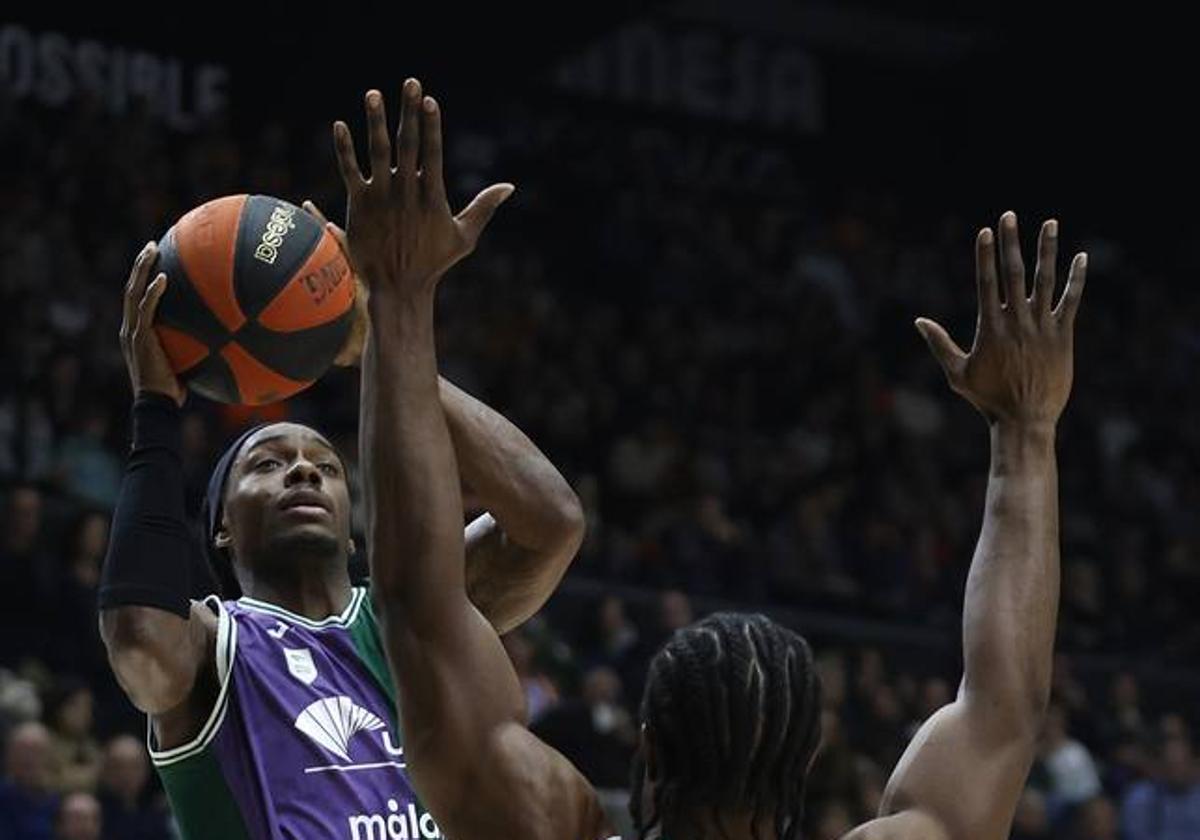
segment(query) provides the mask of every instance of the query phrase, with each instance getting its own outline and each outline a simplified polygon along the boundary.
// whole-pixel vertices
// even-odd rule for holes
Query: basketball
[[[157,272],[165,272],[169,281],[158,308],[155,328],[174,371],[186,385],[206,397],[225,403],[256,405],[280,401],[308,387],[327,370],[348,336],[353,315],[354,285],[349,266],[334,237],[312,216],[286,201],[262,195],[233,195],[212,200],[186,213],[160,240]]]

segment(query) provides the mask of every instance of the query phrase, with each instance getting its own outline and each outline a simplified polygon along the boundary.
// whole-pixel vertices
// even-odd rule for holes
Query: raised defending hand
[[[1087,254],[1077,254],[1072,262],[1066,286],[1057,305],[1053,305],[1058,244],[1057,221],[1046,221],[1040,232],[1032,295],[1027,293],[1016,215],[1009,211],[1000,220],[999,272],[1003,275],[1004,301],[1000,295],[995,238],[991,229],[981,230],[976,241],[978,316],[974,341],[969,353],[964,352],[935,321],[918,317],[916,325],[943,369],[951,388],[972,403],[989,421],[1026,424],[1054,424],[1065,407],[1071,389],[1073,374],[1073,325],[1085,284]]]
[[[442,138],[440,108],[432,97],[423,96],[419,81],[410,78],[404,85],[394,159],[382,94],[373,90],[366,95],[370,173],[365,179],[358,163],[350,131],[344,122],[335,123],[334,134],[337,157],[348,197],[346,238],[354,266],[373,295],[396,293],[403,297],[432,292],[444,272],[474,249],[477,240],[497,208],[515,189],[509,184],[496,184],[484,189],[461,213],[453,215],[448,205],[442,170]]]

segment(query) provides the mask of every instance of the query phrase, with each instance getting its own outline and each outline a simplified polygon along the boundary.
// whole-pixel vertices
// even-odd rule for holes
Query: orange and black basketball
[[[209,398],[228,403],[255,405],[279,401],[309,386],[327,370],[348,336],[353,315],[354,283],[349,266],[335,239],[310,215],[288,202],[261,195],[236,195],[210,201],[184,215],[160,241],[157,271],[166,272],[169,282],[158,309],[155,327],[174,370],[185,384]]]

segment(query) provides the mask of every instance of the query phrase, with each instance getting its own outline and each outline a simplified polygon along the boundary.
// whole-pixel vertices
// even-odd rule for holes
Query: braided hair
[[[643,813],[642,793],[647,762],[640,752],[635,762],[630,812],[643,840],[655,826],[676,824],[682,813],[708,808],[717,822],[726,811],[750,809],[756,830],[760,816],[773,812],[777,840],[795,840],[799,835],[807,773],[820,739],[821,685],[807,641],[761,614],[717,613],[676,632],[652,660],[639,714],[656,761],[653,813]]]

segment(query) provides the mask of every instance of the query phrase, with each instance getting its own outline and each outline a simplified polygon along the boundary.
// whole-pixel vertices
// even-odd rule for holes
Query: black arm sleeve
[[[191,566],[196,546],[186,520],[184,478],[182,464],[182,425],[180,409],[171,398],[151,392],[137,396],[133,406],[133,445],[112,521],[111,534],[99,590],[100,609],[131,605],[156,607],[187,618],[190,614]]]

